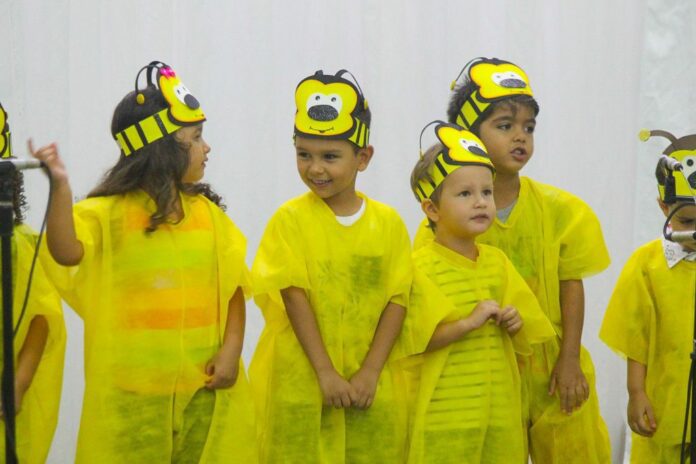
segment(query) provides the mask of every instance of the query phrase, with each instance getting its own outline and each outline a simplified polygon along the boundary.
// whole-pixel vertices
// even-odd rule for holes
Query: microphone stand
[[[0,163],[0,232],[2,259],[2,296],[3,302],[2,313],[3,365],[1,389],[2,407],[5,425],[5,463],[12,464],[17,464],[15,425],[14,357],[13,313],[12,270],[12,242],[14,219],[13,201],[16,169],[12,163]]]

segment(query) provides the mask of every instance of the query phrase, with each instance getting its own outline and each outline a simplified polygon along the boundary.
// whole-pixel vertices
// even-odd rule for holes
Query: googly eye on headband
[[[347,140],[362,148],[369,144],[369,122],[361,118],[368,106],[366,101],[357,81],[351,73],[345,70],[340,70],[334,75],[325,75],[320,69],[315,74],[304,79],[298,84],[295,94],[296,112],[294,134],[309,137]],[[355,80],[355,84],[342,76],[347,73]]]
[[[116,134],[115,138],[125,156],[129,156],[143,147],[172,133],[183,127],[197,124],[207,120],[198,101],[177,75],[171,67],[161,61],[153,61],[138,71],[135,81],[136,102],[141,105],[145,103],[145,97],[138,87],[138,80],[142,72],[146,70],[146,78],[147,86],[154,86],[158,88],[169,106],[163,109]]]
[[[459,79],[465,72],[468,80],[477,87],[467,98],[460,109],[456,120],[457,124],[468,129],[472,127],[488,107],[492,103],[514,95],[524,95],[533,96],[528,77],[522,69],[512,63],[494,58],[487,58],[479,57],[466,64],[458,76],[451,84],[451,90],[454,90]]]
[[[430,126],[435,125],[435,135],[444,147],[436,156],[427,177],[419,182],[414,191],[416,195],[421,202],[429,198],[449,174],[464,166],[477,165],[488,167],[495,175],[495,168],[488,155],[484,144],[476,135],[456,125],[437,120],[426,125],[421,132],[421,157],[423,157],[422,146],[422,138],[424,133]]]
[[[8,122],[8,115],[0,103],[0,158],[9,158],[13,156],[12,152],[11,135]]]
[[[668,204],[683,201],[693,202],[696,194],[696,134],[689,135],[679,138],[666,131],[660,130],[650,130],[644,129],[639,132],[639,137],[643,142],[654,136],[660,136],[668,139],[671,143],[663,152],[660,158],[659,167],[663,172],[665,180],[663,184],[658,183],[658,189],[661,201]]]

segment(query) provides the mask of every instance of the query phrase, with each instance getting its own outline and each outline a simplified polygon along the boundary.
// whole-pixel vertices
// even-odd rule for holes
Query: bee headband
[[[8,158],[13,156],[12,151],[11,138],[11,134],[9,128],[8,119],[8,115],[0,103],[0,158]]]
[[[664,185],[658,182],[658,189],[661,201],[669,204],[678,201],[686,201],[693,202],[696,192],[696,134],[685,136],[678,139],[669,132],[660,130],[645,130],[640,130],[639,137],[642,141],[646,141],[653,136],[660,136],[668,139],[671,143],[663,152],[660,167],[665,175]]]
[[[140,69],[136,77],[135,86],[136,100],[139,105],[145,103],[145,97],[138,89],[138,79],[141,73],[146,70],[147,86],[157,86],[169,106],[163,109],[116,134],[115,139],[126,157],[143,147],[165,136],[173,133],[182,127],[198,124],[206,120],[205,116],[198,101],[181,81],[172,68],[160,61],[154,61]]]
[[[495,169],[487,153],[483,142],[472,133],[458,126],[440,121],[433,121],[424,127],[421,133],[421,140],[423,134],[428,127],[435,124],[435,134],[443,146],[442,151],[437,154],[426,178],[419,181],[414,192],[421,202],[428,199],[449,174],[461,167],[471,165],[480,165],[488,168],[495,174]]]
[[[369,122],[361,119],[361,115],[368,109],[367,103],[359,86],[341,76],[349,71],[342,70],[333,75],[325,75],[321,70],[304,79],[298,84],[295,94],[296,112],[294,134],[309,137],[347,140],[362,148],[369,144]]]
[[[456,123],[461,126],[470,129],[492,103],[514,95],[524,95],[533,96],[528,77],[522,69],[512,63],[494,58],[476,58],[467,64],[462,70],[456,80],[452,82],[451,89],[454,90],[458,79],[466,72],[468,81],[475,85],[475,89],[467,98],[462,105],[457,116]]]

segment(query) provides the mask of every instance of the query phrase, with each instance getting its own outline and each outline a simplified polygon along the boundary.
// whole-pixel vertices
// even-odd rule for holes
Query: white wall
[[[207,178],[226,198],[230,215],[249,238],[249,265],[268,217],[285,200],[305,190],[294,169],[294,152],[291,144],[294,88],[300,79],[320,68],[330,73],[344,67],[356,74],[373,110],[372,140],[377,153],[368,171],[359,178],[359,189],[396,207],[413,233],[421,215],[408,186],[408,176],[417,156],[419,130],[431,119],[444,118],[450,83],[470,57],[495,56],[515,62],[526,70],[541,106],[534,158],[526,169],[528,175],[562,187],[583,197],[599,214],[613,261],[608,271],[587,281],[587,311],[584,341],[595,360],[602,411],[610,429],[616,461],[623,450],[625,364],[598,341],[597,334],[605,306],[620,268],[636,244],[658,235],[661,223],[651,174],[654,161],[665,145],[657,140],[639,146],[636,134],[642,126],[673,130],[677,136],[693,131],[696,115],[689,85],[696,51],[692,29],[696,13],[693,2],[657,0],[587,0],[580,2],[550,0],[504,1],[437,0],[425,2],[389,0],[255,1],[34,1],[0,0],[0,25],[6,45],[0,48],[0,100],[9,112],[16,153],[22,156],[24,140],[32,135],[38,145],[56,140],[67,163],[76,196],[83,196],[117,157],[117,149],[108,131],[113,107],[132,86],[137,69],[155,58],[171,64],[202,103],[208,117],[204,134],[212,147]],[[82,392],[82,325],[69,308],[66,312],[69,337],[62,408],[50,462],[69,462],[73,458]],[[38,173],[27,174],[31,205],[30,222],[36,226],[45,206],[46,182]],[[249,359],[263,323],[257,309],[250,303],[245,358]]]

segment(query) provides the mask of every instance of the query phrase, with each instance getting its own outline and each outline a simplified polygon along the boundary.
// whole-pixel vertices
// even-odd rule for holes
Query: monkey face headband
[[[528,77],[522,69],[512,63],[494,58],[476,58],[467,64],[462,70],[456,80],[452,82],[451,88],[453,91],[460,76],[466,72],[468,81],[474,83],[476,88],[467,98],[460,109],[456,121],[458,125],[470,129],[492,103],[514,95],[524,95],[533,96]]]
[[[9,128],[8,119],[8,115],[0,103],[0,158],[9,158],[13,156],[12,151],[11,138],[11,134]]]
[[[357,116],[369,107],[356,80],[355,84],[342,77],[345,73],[351,74],[345,70],[341,70],[334,75],[324,75],[320,69],[315,74],[304,79],[298,84],[295,94],[296,112],[294,134],[309,137],[345,140],[352,142],[360,148],[367,146],[369,142],[369,125]]]
[[[169,106],[116,134],[115,139],[126,157],[143,147],[165,136],[173,133],[183,127],[197,124],[206,120],[205,116],[198,101],[180,79],[171,67],[160,61],[153,61],[138,72],[135,83],[136,100],[139,105],[145,103],[145,97],[138,89],[138,79],[141,73],[146,70],[147,86],[157,86]]]
[[[477,165],[488,167],[495,175],[495,169],[487,153],[485,146],[481,140],[472,133],[458,126],[440,121],[433,121],[424,127],[421,133],[421,140],[423,134],[428,127],[435,124],[435,134],[444,147],[436,156],[427,177],[419,182],[414,192],[421,202],[429,198],[449,174],[464,166]]]
[[[668,204],[680,201],[686,201],[693,202],[696,191],[696,134],[689,135],[679,138],[666,131],[658,130],[645,130],[640,130],[639,137],[642,141],[646,141],[653,136],[660,136],[668,139],[671,143],[663,152],[659,161],[659,165],[665,175],[665,181],[664,185],[657,184],[661,201]]]

